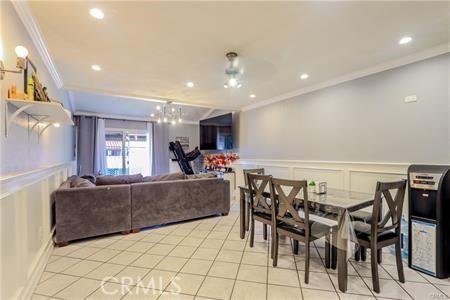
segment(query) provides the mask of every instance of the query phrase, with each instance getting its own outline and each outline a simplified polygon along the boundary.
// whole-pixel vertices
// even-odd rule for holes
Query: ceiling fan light
[[[233,77],[228,80],[228,85],[231,87],[236,87],[238,84],[238,82],[236,78]]]

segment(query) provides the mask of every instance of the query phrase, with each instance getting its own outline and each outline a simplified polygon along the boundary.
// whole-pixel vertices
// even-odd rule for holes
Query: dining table
[[[328,188],[327,192],[322,194],[308,193],[309,212],[310,220],[325,223],[335,228],[332,244],[333,250],[337,251],[337,261],[338,283],[340,291],[345,292],[347,291],[349,253],[351,253],[351,242],[356,242],[356,236],[349,213],[372,206],[374,202],[374,195],[366,193],[345,190],[332,188]],[[246,231],[248,231],[246,219],[248,215],[246,211],[249,205],[247,200],[250,192],[248,186],[239,186],[240,194],[240,238],[244,240]],[[267,198],[271,197],[269,190],[265,190],[263,196]],[[302,195],[298,195],[296,201],[303,202]]]

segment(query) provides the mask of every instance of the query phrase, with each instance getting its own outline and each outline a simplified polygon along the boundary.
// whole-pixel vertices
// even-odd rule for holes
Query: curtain
[[[97,122],[97,126],[95,143],[96,143],[95,147],[94,160],[94,173],[96,174],[100,174],[105,175],[106,173],[106,152],[105,129],[105,120],[103,119],[98,119]]]
[[[75,122],[77,126],[77,171],[79,175],[91,174],[95,174],[94,167],[95,140],[96,138],[97,117],[87,116],[75,116]]]
[[[89,174],[93,175],[102,174],[106,174],[105,140],[105,124],[104,120],[94,116],[75,116],[75,122],[77,129],[77,171],[79,175],[85,175]]]
[[[153,123],[151,122],[147,122],[147,128],[148,138],[149,144],[148,142],[149,148],[148,147],[149,152],[149,174],[152,175],[153,175]]]
[[[152,148],[153,152],[151,158],[152,156],[152,175],[155,175],[169,173],[169,130],[168,125],[163,123],[161,124],[153,123],[153,143]]]

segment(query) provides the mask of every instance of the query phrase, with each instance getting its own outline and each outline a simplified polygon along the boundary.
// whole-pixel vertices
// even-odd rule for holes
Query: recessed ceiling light
[[[303,80],[304,80],[306,79],[310,76],[306,73],[303,74],[299,77]]]
[[[406,44],[412,41],[412,38],[408,36],[404,36],[406,37],[402,37],[399,41],[400,46],[401,45]]]
[[[97,19],[102,19],[104,18],[104,14],[103,11],[97,8],[91,8],[89,12],[91,16]]]
[[[255,98],[257,96],[254,94],[250,94],[249,97],[251,98]]]
[[[154,117],[155,117],[155,114],[153,113],[149,116]]]
[[[186,86],[190,88],[194,87],[194,83],[192,82],[188,82],[187,81]]]
[[[92,65],[91,68],[92,70],[97,71],[101,71],[101,67],[98,65]]]

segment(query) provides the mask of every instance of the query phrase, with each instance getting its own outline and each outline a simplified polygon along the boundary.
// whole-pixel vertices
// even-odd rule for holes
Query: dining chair
[[[358,210],[359,211],[352,212],[350,213],[350,217],[352,221],[360,221],[369,224],[371,224],[372,216],[372,211]],[[367,254],[367,249],[364,247],[357,244],[355,244],[354,257],[355,261],[366,261]],[[377,258],[378,263],[382,263],[382,251],[378,249]],[[382,209],[380,206],[380,210]]]
[[[362,221],[356,221],[352,222],[354,227],[359,244],[366,249],[371,249],[371,265],[373,286],[373,290],[378,293],[380,292],[378,269],[378,253],[385,247],[395,245],[395,252],[398,276],[400,282],[405,283],[402,258],[401,253],[401,221],[406,185],[406,180],[392,182],[378,182],[376,186],[372,215],[370,223],[366,223]],[[387,211],[383,216],[380,208],[383,202],[383,198],[387,205]],[[391,191],[396,191],[395,197],[392,196]]]
[[[305,244],[305,283],[309,283],[310,246],[310,243],[322,237],[326,237],[326,243],[325,260],[329,262],[329,248],[330,226],[317,222],[309,221],[309,209],[307,185],[307,180],[289,180],[272,178],[271,191],[271,198],[274,205],[272,205],[273,223],[272,227],[273,231],[273,266],[277,267],[279,235],[287,236],[294,240]],[[300,197],[303,201],[298,201]],[[290,188],[290,192],[286,193]]]
[[[245,186],[249,186],[248,174],[257,174],[262,175],[266,174],[264,168],[255,168],[253,169],[243,169],[244,180]],[[250,199],[247,194],[245,210],[246,222],[246,230],[249,230],[250,218]],[[263,230],[264,239],[266,240],[267,238],[267,225],[264,225]]]
[[[272,176],[268,175],[260,175],[251,173],[247,173],[248,180],[250,203],[250,240],[249,244],[252,248],[254,245],[255,225],[255,221],[260,221],[263,225],[265,235],[264,239],[267,239],[267,226],[272,226],[273,222],[272,213],[272,203],[271,199],[264,196],[264,193],[269,186],[270,188],[271,180]],[[273,253],[273,238],[271,244],[271,256]]]

